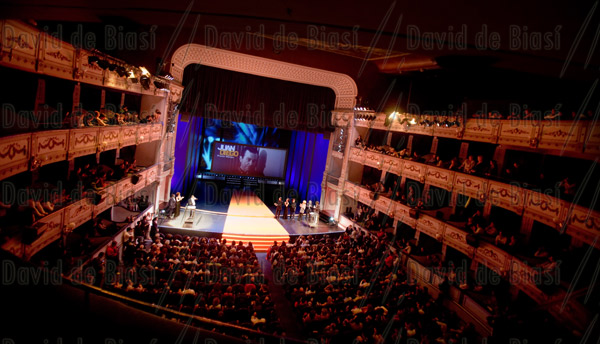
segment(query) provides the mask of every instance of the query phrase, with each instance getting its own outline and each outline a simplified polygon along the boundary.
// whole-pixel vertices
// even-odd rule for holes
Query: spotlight
[[[150,74],[148,70],[144,67],[140,67],[141,73],[144,76],[149,76]]]
[[[415,125],[416,123],[416,119],[414,117],[408,122],[412,125]]]
[[[156,88],[159,89],[166,89],[167,87],[166,83],[163,82],[158,80],[156,80],[153,82]]]
[[[150,78],[148,76],[144,75],[143,74],[140,78],[140,83],[145,90],[148,90],[150,87]]]

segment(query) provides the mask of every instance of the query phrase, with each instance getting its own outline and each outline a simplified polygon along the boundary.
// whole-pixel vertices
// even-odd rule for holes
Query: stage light
[[[412,125],[416,124],[416,120],[414,117],[408,122]]]
[[[153,82],[156,88],[159,89],[166,89],[167,87],[166,83],[163,82],[158,80],[156,80]]]
[[[144,67],[140,67],[139,69],[140,69],[142,75],[145,76],[149,76],[150,74],[148,70]]]
[[[140,78],[140,83],[144,89],[148,90],[150,87],[150,78],[148,76],[144,75],[143,74]]]
[[[96,56],[88,56],[88,64],[92,64],[99,61],[99,58]]]

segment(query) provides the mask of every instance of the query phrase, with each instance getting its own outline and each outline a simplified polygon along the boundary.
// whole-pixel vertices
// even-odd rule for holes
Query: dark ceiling
[[[596,45],[600,29],[600,9],[597,2],[541,1],[499,1],[493,2],[468,0],[460,3],[439,0],[426,2],[368,1],[364,2],[264,0],[208,2],[142,1],[89,1],[63,0],[43,1],[11,0],[0,3],[0,16],[34,21],[40,27],[60,34],[66,42],[91,32],[95,38],[90,46],[134,64],[145,65],[152,71],[163,61],[167,69],[170,56],[181,45],[192,42],[348,74],[356,80],[360,90],[375,88],[390,77],[429,70],[474,71],[485,69],[538,77],[590,83],[599,76],[600,49]],[[150,48],[142,47],[144,37],[152,39]]]

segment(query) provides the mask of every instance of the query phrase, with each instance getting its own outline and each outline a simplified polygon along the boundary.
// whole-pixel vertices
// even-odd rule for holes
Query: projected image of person
[[[240,150],[239,159],[238,174],[242,175],[263,176],[263,171],[258,168],[259,156],[258,149],[254,147],[242,146]]]

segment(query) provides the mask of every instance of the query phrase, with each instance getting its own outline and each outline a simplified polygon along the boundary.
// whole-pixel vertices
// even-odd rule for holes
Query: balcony
[[[99,214],[126,198],[139,191],[157,180],[158,164],[156,164],[135,174],[140,177],[134,185],[130,176],[112,184],[98,191],[101,196],[101,201],[94,205],[89,198],[85,198],[65,206],[40,219],[32,226],[36,231],[36,239],[29,244],[23,243],[20,235],[15,235],[2,245],[2,249],[26,260],[30,259],[34,255],[49,244],[59,239],[68,226],[71,230],[94,218]]]
[[[479,177],[390,156],[384,154],[351,147],[349,157],[350,161],[380,169],[380,170],[409,178],[453,192],[466,195],[512,211],[520,215],[524,214],[531,217],[535,220],[560,230],[566,229],[566,233],[579,240],[591,245],[600,230],[600,213],[591,209],[576,205],[549,195],[523,188],[515,184],[508,184]],[[361,202],[365,203],[372,202],[364,192],[369,190],[359,191],[355,190],[359,186],[350,186],[351,191],[363,196]],[[600,249],[600,243],[596,243],[596,247]],[[344,193],[346,194],[348,187],[348,182]],[[353,197],[353,193],[347,195]]]
[[[389,131],[473,141],[521,147],[532,149],[538,148],[547,150],[552,153],[562,154],[568,152],[587,155],[594,157],[600,153],[600,126],[589,126],[590,121],[549,119],[541,120],[523,120],[519,119],[511,120],[477,118],[468,120],[457,127],[453,126],[449,127],[433,125],[429,126],[419,124],[413,125],[404,125],[395,120],[387,126],[385,122],[386,114],[377,114],[375,120],[355,120],[354,126]],[[420,116],[421,120],[434,120],[434,116]]]
[[[39,166],[91,154],[100,153],[104,151],[161,139],[162,133],[162,123],[121,126],[96,127],[65,130],[57,130],[29,133],[0,138],[0,180]]]

